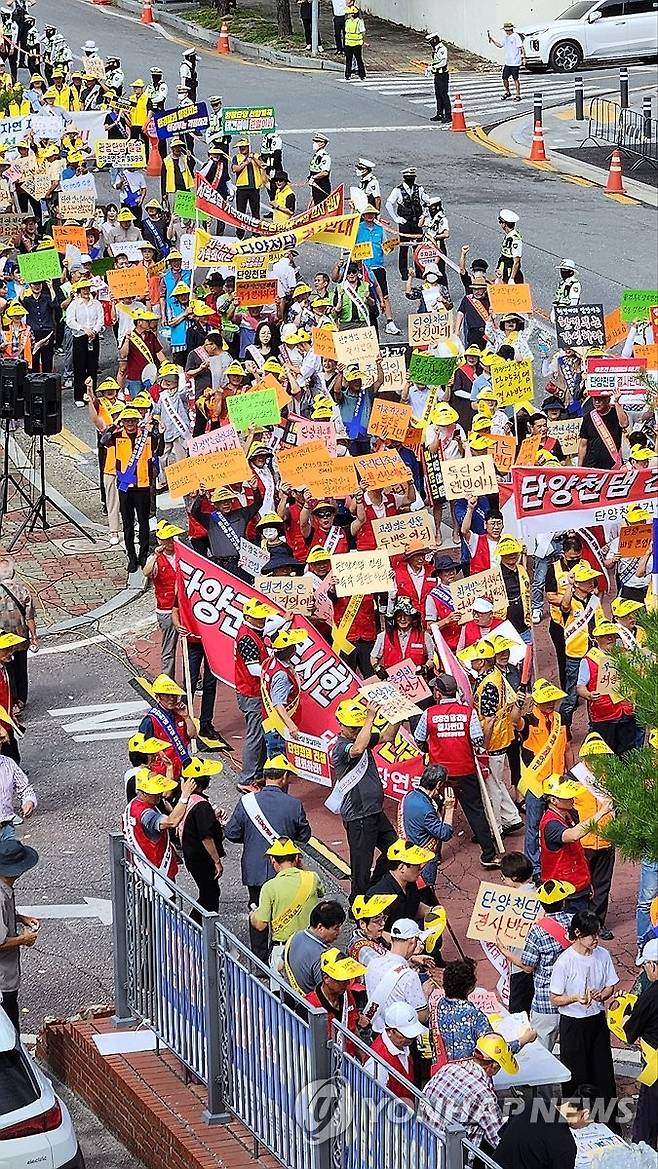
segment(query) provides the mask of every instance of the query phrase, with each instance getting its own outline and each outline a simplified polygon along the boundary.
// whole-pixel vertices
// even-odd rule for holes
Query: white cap
[[[90,265],[93,263],[92,257],[87,254],[81,254],[79,258],[78,263],[83,266]]]
[[[282,341],[286,341],[297,333],[297,326],[291,323],[287,323],[282,326],[280,332],[280,336]]]
[[[420,1023],[415,1009],[406,1002],[395,1002],[386,1008],[384,1015],[384,1020],[386,1028],[393,1028],[408,1038],[415,1038],[426,1033],[427,1029]]]
[[[506,223],[513,224],[517,223],[520,217],[517,213],[512,210],[506,208],[502,208],[498,217]]]
[[[364,169],[370,170],[374,169],[374,165],[372,161],[362,157],[359,157],[357,160],[355,165],[360,167]]]
[[[494,611],[492,602],[484,598],[477,598],[472,605],[472,611],[480,613],[491,613]]]
[[[658,938],[654,938],[645,943],[644,947],[639,957],[636,961],[636,966],[641,966],[649,962],[658,962]]]
[[[424,937],[424,933],[415,921],[403,918],[396,921],[391,927],[390,934],[392,939],[397,940],[402,940],[419,939]]]

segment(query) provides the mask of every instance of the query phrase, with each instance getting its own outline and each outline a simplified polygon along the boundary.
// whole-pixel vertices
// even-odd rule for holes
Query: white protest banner
[[[532,924],[545,913],[535,892],[522,892],[521,890],[484,881],[481,882],[465,936],[471,940],[496,942],[509,946],[522,947]]]
[[[94,195],[83,192],[59,191],[58,196],[58,210],[61,217],[65,218],[84,219],[94,215],[96,203]]]
[[[422,541],[428,548],[434,548],[436,541],[436,532],[433,518],[427,509],[421,509],[414,512],[403,513],[378,519],[373,519],[372,526],[377,547],[383,549],[392,555],[402,553],[408,544],[414,541]]]
[[[332,571],[337,597],[356,596],[388,591],[394,585],[394,577],[388,554],[382,550],[340,553],[331,556]]]
[[[658,516],[658,472],[650,470],[600,470],[581,467],[556,467],[528,468],[515,466],[512,470],[515,514],[523,538],[542,532],[563,532],[572,528],[577,530],[619,520],[630,503],[637,503],[653,516]]]
[[[361,687],[359,694],[366,701],[378,706],[378,715],[391,724],[396,724],[421,713],[420,708],[401,693],[396,686],[389,680],[369,682]]]
[[[296,738],[286,740],[286,755],[289,761],[297,770],[303,779],[316,783],[321,786],[332,787],[332,774],[331,751],[336,737],[329,732],[320,737],[303,732],[299,732]]]
[[[19,116],[17,117],[8,117],[0,120],[0,143],[8,147],[13,147],[24,138],[29,128],[29,117]]]
[[[96,198],[96,187],[94,175],[90,173],[86,173],[81,175],[75,175],[68,178],[64,178],[60,179],[60,185],[61,191],[93,194]]]
[[[141,248],[136,241],[129,240],[111,243],[108,250],[113,257],[120,255],[124,255],[131,263],[141,261],[143,253]]]
[[[239,449],[242,445],[237,431],[232,424],[225,424],[217,429],[195,437],[191,437],[188,441],[188,452],[190,456],[208,454],[219,451],[226,451],[232,449]]]
[[[475,600],[485,598],[491,601],[495,610],[506,610],[508,606],[508,600],[500,567],[495,567],[459,580],[452,582],[449,586],[455,609],[458,613],[469,613]]]
[[[106,135],[104,122],[107,115],[105,111],[76,111],[74,116],[64,114],[65,120],[69,122],[74,122],[86,144],[93,149],[97,141],[105,139]]]
[[[259,577],[262,571],[263,565],[267,563],[270,558],[268,552],[263,549],[258,547],[242,537],[240,541],[239,566],[253,577]]]
[[[496,493],[498,489],[498,483],[494,461],[489,454],[479,456],[454,460],[442,460],[441,465],[445,496],[449,500],[459,499]]]
[[[372,326],[333,332],[334,348],[338,362],[345,365],[351,365],[355,364],[361,367],[363,362],[369,359],[376,359],[379,353],[379,343],[376,329]]]
[[[267,597],[286,611],[310,615],[313,609],[313,599],[314,582],[310,575],[282,577],[257,576],[254,581],[254,586],[263,596]]]
[[[194,233],[183,233],[179,239],[179,249],[183,258],[183,269],[191,269],[194,265]]]
[[[29,127],[35,138],[41,138],[52,142],[60,140],[64,132],[64,118],[54,111],[52,113],[40,114],[34,114],[29,117]]]

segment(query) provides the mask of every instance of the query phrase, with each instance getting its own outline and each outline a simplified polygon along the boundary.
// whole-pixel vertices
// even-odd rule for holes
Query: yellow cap
[[[428,953],[432,953],[434,950],[447,925],[447,914],[445,908],[440,905],[436,905],[424,921],[425,948]]]
[[[185,295],[189,295],[191,291],[190,286],[183,281],[180,281],[173,287],[171,295],[176,296]]]
[[[638,995],[628,992],[615,997],[614,1004],[607,1012],[607,1022],[609,1030],[614,1035],[623,1042],[627,1042],[625,1031],[625,1026],[632,1011],[637,1001]]]
[[[487,416],[486,412],[480,412],[475,415],[471,423],[471,433],[478,434],[490,432],[491,428],[491,422],[492,414]],[[484,403],[483,404],[486,410],[488,404]]]
[[[536,679],[532,691],[532,697],[535,702],[539,704],[549,702],[560,701],[566,697],[566,693],[546,678],[541,677]]]
[[[500,539],[497,545],[496,550],[497,555],[501,557],[506,555],[519,554],[522,552],[522,546],[518,539],[511,535],[507,534],[503,534]]]
[[[504,652],[513,648],[517,643],[511,639],[502,635],[494,633],[491,637],[487,639],[492,645],[494,650],[494,654],[498,654]]]
[[[594,756],[615,754],[612,750],[600,735],[596,732],[590,732],[585,737],[579,751],[579,759],[588,758]]]
[[[6,310],[6,316],[10,318],[15,317],[27,316],[27,310],[23,305],[17,302],[13,302]]]
[[[224,372],[228,376],[244,376],[245,370],[241,363],[237,361],[232,361]]]
[[[354,900],[352,904],[351,911],[354,918],[358,921],[371,919],[382,915],[385,911],[396,899],[396,894],[374,894],[369,897],[362,895],[358,895]]]
[[[172,745],[167,741],[158,738],[154,736],[146,737],[141,732],[137,732],[128,740],[128,750],[131,752],[138,752],[146,754],[156,754],[169,748]]]
[[[290,838],[284,837],[279,837],[264,854],[277,859],[289,859],[300,855],[300,849]]]
[[[176,375],[178,378],[179,371],[179,367],[170,362],[164,362],[159,368],[158,373],[160,377],[171,376]]]
[[[153,405],[153,400],[146,391],[141,391],[130,400],[130,407],[137,409],[150,409]]]
[[[281,650],[296,646],[304,642],[307,638],[307,633],[303,630],[298,629],[286,630],[281,629],[271,641],[271,645],[274,650]]]
[[[284,754],[280,753],[266,760],[263,766],[263,772],[266,773],[270,771],[284,771],[299,777],[299,772],[295,766],[288,759]]]
[[[335,712],[335,716],[338,722],[345,726],[356,727],[364,727],[367,715],[367,710],[365,705],[358,699],[348,699],[340,702],[337,707]]]
[[[648,511],[637,504],[632,503],[626,509],[625,518],[627,524],[632,524],[648,522],[650,521],[651,517]]]
[[[323,545],[315,545],[310,551],[307,557],[307,563],[316,563],[322,561],[326,561],[331,559],[331,554]]]
[[[181,775],[185,778],[200,778],[219,774],[223,769],[223,764],[218,760],[207,760],[203,759],[198,756],[194,756],[182,769]]]
[[[156,694],[183,696],[184,692],[182,688],[172,679],[167,675],[162,672],[154,681],[151,686],[152,692]]]
[[[118,421],[121,422],[131,420],[141,420],[141,416],[138,409],[131,406],[125,406],[121,409],[121,413],[118,416]]]
[[[171,539],[179,535],[183,534],[184,529],[170,522],[163,519],[158,522],[156,528],[156,537],[160,540],[166,540]]]
[[[364,975],[367,967],[348,956],[344,955],[338,948],[334,947],[323,952],[320,958],[320,969],[323,974],[336,980],[347,983]]]
[[[633,600],[629,598],[617,597],[611,602],[611,612],[616,617],[625,617],[644,608],[643,602]]]
[[[412,844],[403,838],[400,838],[387,849],[387,858],[394,861],[406,863],[412,865],[424,865],[433,858],[435,854],[430,850],[417,845]]]
[[[636,461],[648,461],[655,456],[655,452],[638,444],[636,444],[630,448],[630,457]]]
[[[278,513],[267,513],[259,518],[256,524],[256,528],[261,527],[276,525],[284,526],[284,521]],[[263,450],[270,449],[262,447]],[[252,451],[251,454],[256,453]]]
[[[170,779],[163,775],[151,772],[147,767],[139,769],[136,774],[135,781],[136,790],[149,794],[156,795],[161,795],[172,791],[176,788],[177,784],[175,780]]]
[[[601,572],[592,567],[587,561],[581,560],[573,570],[574,580],[578,583],[583,583],[597,578],[602,575]]]
[[[458,420],[458,414],[456,410],[446,402],[439,403],[432,411],[430,419],[435,425],[443,426],[447,426],[451,425]]]
[[[545,795],[563,799],[573,799],[584,790],[583,786],[575,780],[554,773],[545,780],[543,784],[543,791]]]
[[[618,627],[612,622],[603,620],[593,626],[592,633],[592,637],[607,636],[618,636]]]
[[[482,639],[476,643],[473,649],[471,660],[488,660],[494,657],[495,651],[492,642],[487,639]]]
[[[511,1075],[516,1075],[519,1069],[519,1065],[508,1044],[504,1038],[493,1031],[481,1036],[476,1043],[477,1050],[491,1060],[497,1063],[501,1069]]]
[[[539,901],[544,905],[548,905],[555,904],[564,900],[576,891],[575,887],[572,883],[565,881],[551,879],[545,882],[538,888],[536,896]]]
[[[103,393],[103,391],[112,390],[119,390],[118,382],[113,378],[110,377],[105,379],[98,385],[97,390],[98,393]]]
[[[27,639],[25,638],[9,632],[4,632],[0,631],[0,649],[6,649],[14,647],[24,643]]]
[[[257,597],[249,597],[243,606],[243,615],[250,618],[264,619],[275,615],[277,611],[271,606],[264,601]]]
[[[481,451],[487,449],[494,444],[495,440],[492,436],[481,433],[480,434],[469,432],[468,439],[468,443],[471,450]]]

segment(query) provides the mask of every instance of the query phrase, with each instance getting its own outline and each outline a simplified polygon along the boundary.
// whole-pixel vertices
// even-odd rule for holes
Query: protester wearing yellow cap
[[[522,830],[523,823],[504,781],[505,765],[507,761],[509,747],[516,739],[516,728],[519,723],[522,700],[518,700],[505,672],[509,658],[498,663],[492,632],[478,643],[472,663],[478,675],[473,694],[474,706],[482,728],[485,748],[489,754],[488,775],[485,780],[498,831],[504,836]],[[499,642],[499,653],[508,654],[509,650]],[[487,602],[491,611],[491,603]],[[476,601],[473,607],[475,613]]]
[[[352,902],[351,913],[356,923],[356,927],[350,939],[347,950],[351,957],[367,966],[372,958],[389,952],[383,941],[383,935],[386,922],[386,912],[396,899],[396,893],[389,894],[359,895]]]
[[[266,717],[263,724],[268,757],[285,753],[285,736],[296,738],[298,734],[297,720],[299,716],[301,693],[299,677],[292,661],[307,637],[305,630],[281,628],[271,639],[269,655],[264,660],[261,673],[261,697]]]
[[[622,755],[636,745],[638,731],[633,704],[620,693],[617,687],[618,677],[615,664],[610,655],[616,646],[618,638],[618,628],[613,622],[601,620],[595,622],[590,634],[595,645],[588,649],[579,666],[577,690],[578,696],[588,703],[590,729],[600,734],[616,755]]]
[[[131,765],[124,774],[124,781],[126,793],[126,801],[128,802],[136,795],[136,775],[143,768],[153,771],[166,772],[167,760],[165,753],[170,745],[166,739],[159,739],[154,736],[145,737],[143,733],[138,731],[130,737],[127,744],[129,760]]]
[[[151,328],[152,323],[158,320],[158,316],[151,310],[140,306],[132,313],[134,326],[132,331],[128,333],[119,348],[119,365],[118,382],[130,398],[137,395],[142,388],[142,379],[155,382],[155,373],[148,378],[149,368],[153,365],[158,369],[167,359],[157,335]],[[119,220],[123,213],[119,212]]]
[[[184,702],[184,691],[170,676],[162,673],[149,685],[155,701],[142,720],[138,728],[145,738],[154,737],[167,741],[168,748],[165,754],[172,766],[174,779],[179,780],[183,767],[191,760],[190,740],[196,737],[197,731],[196,726]]]
[[[500,561],[501,571],[508,601],[506,618],[529,644],[532,640],[531,633],[532,619],[530,597],[530,580],[527,570],[522,562],[523,546],[517,538],[509,534],[503,534],[498,542],[496,554]]]
[[[599,609],[599,601],[595,595],[603,574],[581,558],[568,572],[561,575],[559,604],[551,607],[551,616],[563,629],[563,642],[554,640],[558,654],[558,666],[564,644],[564,679],[560,680],[568,695],[561,707],[561,715],[566,726],[570,728],[578,700],[577,688],[580,663],[587,650],[589,642],[589,628]]]
[[[611,612],[615,620],[617,631],[622,647],[629,649],[643,648],[647,643],[647,633],[645,628],[638,623],[638,615],[646,608],[642,601],[618,597],[611,602]]]
[[[219,882],[223,874],[222,860],[224,856],[223,833],[221,824],[207,795],[207,789],[213,777],[221,773],[223,768],[222,763],[216,760],[205,760],[195,755],[182,769],[183,782],[191,780],[194,784],[186,814],[177,831],[185,865],[196,884],[198,891],[196,900],[208,912],[217,913],[219,909],[220,891]]]
[[[163,437],[153,421],[143,417],[138,408],[126,405],[113,425],[101,433],[100,443],[109,453],[114,463],[119,504],[128,563],[128,574],[136,573],[138,566],[145,567],[149,554],[150,532],[151,485],[155,480],[155,460],[163,451]],[[137,523],[138,547],[135,546],[135,527]]]
[[[261,680],[262,666],[268,655],[264,634],[266,623],[276,617],[278,611],[260,597],[253,596],[245,601],[242,612],[243,621],[237,632],[234,649],[234,674],[237,702],[245,723],[243,739],[241,768],[238,780],[239,788],[245,788],[252,784],[259,774],[266,754],[261,697]],[[272,753],[285,756],[285,750]],[[262,884],[262,881],[248,884]],[[275,827],[283,828],[282,824]]]
[[[284,945],[297,931],[305,929],[309,926],[311,914],[323,892],[317,874],[303,868],[299,846],[289,838],[277,838],[266,852],[276,873],[274,877],[263,884],[257,905],[250,914],[250,923],[256,933],[264,933],[269,930],[271,943],[269,961],[274,970],[281,972]]]
[[[536,679],[532,689],[532,704],[529,710],[524,708],[523,723],[520,729],[521,749],[521,778],[518,790],[525,800],[526,827],[524,851],[532,863],[535,877],[540,874],[539,840],[539,825],[546,806],[543,788],[544,780],[554,773],[562,774],[566,769],[567,733],[557,708],[559,703],[566,697],[566,693],[547,679],[541,677]]]
[[[161,672],[172,677],[175,675],[176,653],[179,635],[172,621],[172,610],[176,596],[176,560],[174,548],[174,538],[183,534],[183,528],[166,520],[160,520],[156,527],[157,546],[146,561],[143,570],[145,577],[151,581],[154,587],[156,614],[157,621],[161,634]]]
[[[445,1117],[449,1116],[452,1123],[467,1127],[471,1139],[477,1146],[485,1142],[495,1151],[504,1119],[491,1082],[496,1073],[503,1072],[514,1077],[520,1068],[507,1042],[502,1036],[491,1032],[477,1039],[472,1056],[456,1063],[446,1062],[431,1078],[422,1091],[427,1103],[425,1110],[426,1122],[445,1132]],[[478,1107],[474,1113],[474,1102]]]
[[[145,766],[135,773],[135,796],[129,801],[123,816],[123,829],[127,844],[135,856],[138,869],[140,858],[144,859],[164,877],[171,881],[175,879],[178,868],[178,862],[169,837],[169,830],[177,828],[187,813],[196,782],[192,779],[184,779],[181,784],[181,795],[171,811],[163,810],[162,800],[169,797],[177,786],[177,780],[171,776],[154,772]],[[166,895],[167,887],[155,877],[155,887]],[[149,884],[154,884],[154,879],[149,869],[147,876]]]
[[[350,1034],[359,1035],[359,1030],[367,1027],[368,1021],[360,1012],[351,984],[365,974],[366,967],[341,951],[336,946],[324,951],[320,959],[320,980],[316,988],[305,995],[306,1000],[311,1006],[323,1008],[327,1013],[327,1040],[333,1039],[333,1020],[340,1022]],[[352,1054],[348,1039],[346,1050]]]
[[[543,784],[544,793],[548,800],[548,806],[540,822],[540,867],[542,881],[556,880],[569,881],[575,889],[566,902],[566,907],[574,913],[587,908],[591,889],[591,876],[582,841],[591,829],[591,824],[598,824],[612,809],[611,801],[603,801],[599,810],[593,815],[588,823],[581,824],[574,809],[574,801],[582,792],[583,785],[572,779],[556,773],[548,777]]]

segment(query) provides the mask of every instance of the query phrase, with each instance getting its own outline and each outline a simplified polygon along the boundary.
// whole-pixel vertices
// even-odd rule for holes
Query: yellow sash
[[[289,950],[292,939],[292,937],[288,939],[285,945],[283,955],[284,968],[287,980],[293,989],[302,997],[304,997],[304,992],[294,975],[289,963]]]
[[[354,648],[353,644],[348,640],[348,635],[364,596],[358,595],[352,597],[349,602],[338,626],[334,626],[332,630],[332,649],[337,653],[344,652],[348,654],[352,652]]]
[[[529,765],[521,764],[521,777],[519,785],[519,793],[524,794],[528,791],[539,798],[543,795],[542,783],[553,772],[552,763],[553,753],[558,744],[562,730],[562,723],[560,715],[556,715],[552,729],[544,745]]]
[[[590,621],[594,615],[598,606],[589,603],[594,599],[590,597],[586,603],[580,602],[583,607],[568,624],[565,624],[565,650],[566,656],[576,658],[583,657],[587,651],[589,640],[588,627]],[[573,600],[579,601],[578,597]]]
[[[310,896],[314,881],[314,873],[307,870],[299,870],[300,878],[298,891],[294,900],[277,918],[273,918],[271,922],[271,930],[273,938],[277,940],[275,936],[290,925]]]

